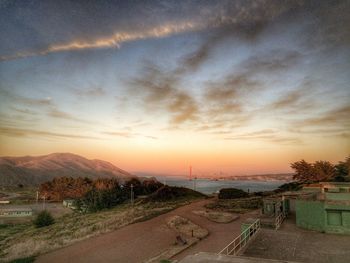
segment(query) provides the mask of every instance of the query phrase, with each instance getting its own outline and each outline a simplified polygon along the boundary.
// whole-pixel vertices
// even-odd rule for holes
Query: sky
[[[93,159],[103,159],[131,172],[142,172],[162,174],[186,174],[191,164],[196,176],[236,175],[291,172],[290,163],[302,159],[309,161],[324,160],[335,162],[345,159],[350,152],[350,1],[303,0],[181,1],[102,1],[0,0],[0,156],[42,155],[57,152],[71,152]]]

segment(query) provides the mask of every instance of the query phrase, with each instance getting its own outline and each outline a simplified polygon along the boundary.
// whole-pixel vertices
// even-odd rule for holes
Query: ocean
[[[157,180],[170,186],[176,186],[189,188],[194,189],[205,194],[217,193],[220,189],[225,188],[237,188],[249,192],[269,191],[273,190],[277,188],[281,185],[289,181],[266,181],[236,180],[218,180],[218,181],[206,179],[200,179],[189,181],[188,179],[182,178],[167,177],[163,177],[157,176]]]

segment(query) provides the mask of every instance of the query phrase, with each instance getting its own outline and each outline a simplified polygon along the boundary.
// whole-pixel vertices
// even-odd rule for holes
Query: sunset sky
[[[308,161],[327,160],[334,162],[344,159],[350,152],[350,1],[287,1],[248,0],[236,1],[73,1],[34,1],[0,0],[0,156],[40,155],[55,152],[72,152],[86,157],[105,160],[131,172],[186,174],[190,164],[197,176],[231,175],[290,172],[290,163],[304,158]]]

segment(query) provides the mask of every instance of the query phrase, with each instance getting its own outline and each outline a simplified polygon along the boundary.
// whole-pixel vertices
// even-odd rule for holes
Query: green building
[[[307,229],[328,233],[350,234],[350,183],[330,183],[320,183],[304,187],[303,191],[309,194],[304,195],[296,200],[296,224],[300,227]]]

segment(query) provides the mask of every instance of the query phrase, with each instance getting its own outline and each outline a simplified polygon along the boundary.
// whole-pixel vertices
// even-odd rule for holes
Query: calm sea
[[[216,181],[207,179],[199,179],[190,181],[187,179],[182,178],[164,177],[158,176],[157,180],[170,186],[180,186],[193,189],[195,188],[196,190],[205,194],[210,194],[218,192],[221,188],[237,188],[242,190],[251,192],[268,191],[274,190],[284,183],[287,183],[287,181],[247,181],[241,180],[237,181],[229,180],[220,180]]]

